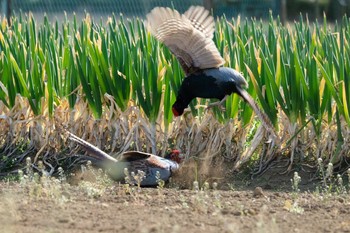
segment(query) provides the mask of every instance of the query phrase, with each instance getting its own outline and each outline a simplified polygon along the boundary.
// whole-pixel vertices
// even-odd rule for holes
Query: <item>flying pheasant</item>
[[[194,98],[198,97],[203,98],[211,98],[220,100],[219,102],[211,104],[207,107],[222,104],[229,95],[236,93],[253,108],[255,112],[261,119],[267,131],[275,135],[274,128],[266,114],[262,112],[254,100],[244,88],[249,86],[241,73],[231,68],[221,66],[225,63],[212,39],[215,28],[214,18],[210,14],[203,6],[191,6],[183,15],[177,11],[169,8],[159,7],[154,8],[147,16],[147,26],[152,35],[169,48],[170,51],[175,55],[186,75],[177,94],[177,98],[172,107],[173,115],[178,116],[183,114],[184,110]]]
[[[174,150],[164,158],[162,157],[147,153],[136,151],[127,151],[122,154],[120,160],[116,159],[89,143],[73,134],[68,131],[68,138],[77,143],[86,150],[89,155],[89,158],[93,164],[104,169],[109,174],[111,178],[117,181],[127,182],[137,184],[137,180],[130,174],[140,175],[140,170],[145,175],[142,177],[141,186],[157,186],[159,181],[159,180],[168,181],[174,171],[179,170],[179,165],[182,161],[179,150]],[[125,168],[127,168],[127,174],[125,174]]]

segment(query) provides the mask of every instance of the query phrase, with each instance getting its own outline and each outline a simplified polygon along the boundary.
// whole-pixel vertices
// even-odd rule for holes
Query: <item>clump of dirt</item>
[[[214,161],[209,161],[212,163],[208,166],[208,159],[190,158],[181,166],[179,170],[174,173],[171,181],[171,185],[183,189],[189,189],[193,188],[193,182],[198,181],[201,187],[205,182],[210,183],[208,184],[217,183],[220,189],[226,182],[225,181],[227,174],[227,170],[226,172],[223,165],[224,161],[222,158],[221,160],[217,159]]]
[[[248,190],[246,189],[253,190],[259,186],[266,190],[274,190],[293,191],[291,181],[296,171],[301,178],[301,182],[298,187],[302,191],[315,191],[321,184],[321,178],[317,176],[317,167],[297,165],[294,166],[288,171],[289,159],[279,159],[278,161],[274,161],[269,167],[258,174],[254,176],[254,165],[244,167],[240,170],[235,170],[233,161],[232,163],[226,159],[219,157],[213,159],[203,156],[200,158],[190,158],[181,166],[180,170],[175,173],[172,178],[171,184],[175,187],[183,189],[193,189],[193,181],[198,181],[201,187],[206,182],[211,183],[217,183],[218,188],[224,190]]]

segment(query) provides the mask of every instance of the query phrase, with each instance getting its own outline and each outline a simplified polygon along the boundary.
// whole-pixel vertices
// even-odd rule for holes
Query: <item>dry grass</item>
[[[92,117],[85,102],[81,100],[77,103],[74,110],[69,109],[67,102],[63,100],[56,108],[54,118],[49,118],[48,113],[35,118],[26,102],[22,97],[17,97],[17,106],[10,111],[0,103],[0,107],[2,111],[0,129],[2,133],[0,139],[3,156],[14,161],[13,168],[22,163],[25,157],[31,155],[35,164],[42,159],[46,165],[50,164],[52,167],[56,167],[58,162],[62,164],[64,159],[76,153],[75,144],[67,142],[63,129],[67,129],[71,132],[79,136],[111,154],[118,154],[127,150],[133,150],[150,151],[152,138],[150,130],[150,124],[137,107],[130,106],[125,112],[121,112],[112,106],[104,111],[103,117],[97,120]],[[202,119],[194,118],[189,114],[182,118],[177,118],[167,130],[161,125],[157,125],[156,137],[158,153],[164,155],[168,149],[176,148],[186,155],[187,159],[195,159],[201,163],[199,174],[210,172],[213,160],[223,155],[232,161],[240,161],[239,156],[244,150],[246,141],[242,134],[246,134],[245,129],[239,129],[236,121],[231,121],[224,125],[215,120],[209,112]]]
[[[183,177],[188,177],[190,181],[182,180],[188,185],[194,179],[204,181],[217,181],[224,177],[223,169],[236,170],[249,161],[259,158],[257,168],[254,174],[258,174],[265,170],[277,156],[285,155],[290,156],[290,168],[294,161],[306,161],[312,166],[317,167],[317,158],[322,157],[325,164],[332,160],[335,168],[341,165],[343,159],[349,157],[350,132],[344,124],[343,133],[344,142],[340,148],[337,139],[336,124],[330,126],[324,125],[324,132],[320,138],[313,132],[311,124],[305,126],[303,131],[297,132],[297,125],[291,126],[287,120],[282,118],[279,133],[280,140],[267,142],[264,129],[255,122],[243,128],[238,121],[233,119],[224,124],[220,123],[209,112],[200,119],[189,114],[174,120],[167,130],[161,123],[156,125],[156,138],[158,154],[164,155],[168,149],[175,148],[185,154],[187,161],[182,171]],[[53,174],[58,166],[63,166],[65,170],[71,169],[75,163],[80,161],[75,157],[71,157],[79,150],[74,143],[66,141],[66,137],[62,129],[66,129],[88,141],[110,154],[117,155],[127,150],[151,151],[153,137],[150,128],[151,124],[139,109],[130,103],[130,107],[123,113],[113,104],[105,108],[101,119],[96,120],[92,117],[86,102],[80,99],[75,106],[74,110],[69,109],[67,101],[61,100],[55,111],[54,118],[50,118],[47,112],[38,117],[34,116],[28,104],[24,98],[18,96],[15,107],[9,110],[0,102],[0,145],[3,158],[0,164],[3,176],[23,166],[26,157],[31,156],[35,165],[41,159],[48,168],[48,173]]]

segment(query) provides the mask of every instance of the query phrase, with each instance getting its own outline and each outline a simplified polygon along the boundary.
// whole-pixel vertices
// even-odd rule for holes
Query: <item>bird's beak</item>
[[[185,158],[185,155],[181,153],[178,155],[179,161],[179,163],[183,162]]]

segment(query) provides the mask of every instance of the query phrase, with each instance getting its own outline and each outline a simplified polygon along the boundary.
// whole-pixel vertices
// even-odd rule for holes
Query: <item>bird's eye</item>
[[[176,162],[180,162],[178,160],[180,159],[175,155],[177,154],[172,153],[174,154],[171,154],[170,158],[171,156],[171,160],[175,161]]]

